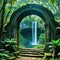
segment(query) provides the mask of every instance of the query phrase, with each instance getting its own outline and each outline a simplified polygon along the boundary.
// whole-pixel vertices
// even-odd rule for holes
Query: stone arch
[[[19,29],[19,25],[23,18],[29,15],[33,15],[31,14],[37,15],[43,19],[46,24],[45,26],[46,30],[45,34],[46,32],[46,41],[49,41],[47,42],[51,41],[51,39],[55,37],[55,25],[54,27],[55,23],[55,22],[53,14],[50,12],[52,11],[50,11],[46,8],[40,5],[36,4],[28,4],[16,10],[12,15],[10,19],[10,21],[7,26],[7,27],[11,27],[10,28],[9,30],[7,28],[8,33],[9,31],[10,29],[11,31],[12,32],[8,34],[14,33],[13,32],[13,28],[15,28],[16,26],[17,30],[17,35],[18,37]],[[17,43],[17,45],[19,41],[18,40],[19,40],[17,36],[17,41],[18,41]]]

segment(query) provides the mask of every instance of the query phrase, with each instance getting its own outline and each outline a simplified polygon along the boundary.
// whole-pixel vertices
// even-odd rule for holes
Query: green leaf
[[[55,4],[58,0],[49,0],[49,1],[51,5]]]
[[[58,45],[60,42],[60,40],[53,40],[53,44],[56,45]]]

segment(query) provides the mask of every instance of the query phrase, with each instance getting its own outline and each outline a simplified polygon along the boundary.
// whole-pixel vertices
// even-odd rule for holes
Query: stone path
[[[38,58],[32,57],[19,57],[21,58],[16,58],[16,60],[44,60],[42,58]]]

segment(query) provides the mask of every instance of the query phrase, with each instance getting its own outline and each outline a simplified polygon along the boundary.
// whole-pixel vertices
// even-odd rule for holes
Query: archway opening
[[[12,37],[12,38],[16,38],[17,43],[16,44],[18,45],[19,48],[19,33],[21,32],[19,31],[19,25],[20,25],[20,23],[24,17],[28,16],[28,15],[31,15],[34,14],[34,15],[37,15],[43,19],[46,24],[45,24],[45,31],[47,31],[45,32],[46,33],[45,38],[46,38],[46,43],[47,43],[51,41],[51,39],[54,39],[55,38],[55,31],[57,31],[55,30],[55,26],[54,25],[56,24],[54,23],[55,22],[53,14],[51,13],[52,12],[45,8],[46,8],[40,5],[37,4],[28,4],[16,10],[12,15],[10,19],[10,22],[9,22],[7,27],[10,27],[10,29],[6,29],[9,34],[7,36],[10,35],[10,37],[9,38]],[[11,33],[9,33],[9,30],[11,31]],[[15,32],[15,37],[14,37],[14,32]],[[15,29],[16,31],[13,30]],[[13,31],[14,31],[14,32]]]
[[[20,32],[19,36],[20,34],[19,39],[20,43],[19,43],[21,48],[43,48],[45,43],[45,25],[44,27],[45,23],[42,19],[43,18],[38,17],[40,16],[34,15],[29,15],[25,17],[24,17],[20,23]]]

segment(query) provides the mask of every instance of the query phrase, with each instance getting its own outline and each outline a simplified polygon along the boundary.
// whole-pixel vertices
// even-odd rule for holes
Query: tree
[[[5,8],[7,1],[8,0],[4,0],[3,3],[3,5],[1,9],[2,13],[1,16],[1,22],[0,33],[0,39],[1,39],[3,28],[3,24],[4,18]]]
[[[0,17],[1,15],[0,20],[0,40],[2,36],[2,35],[5,25],[9,22],[10,18],[11,15],[13,10],[12,7],[15,3],[17,0],[0,0]],[[11,10],[12,10],[12,11],[11,12]]]

